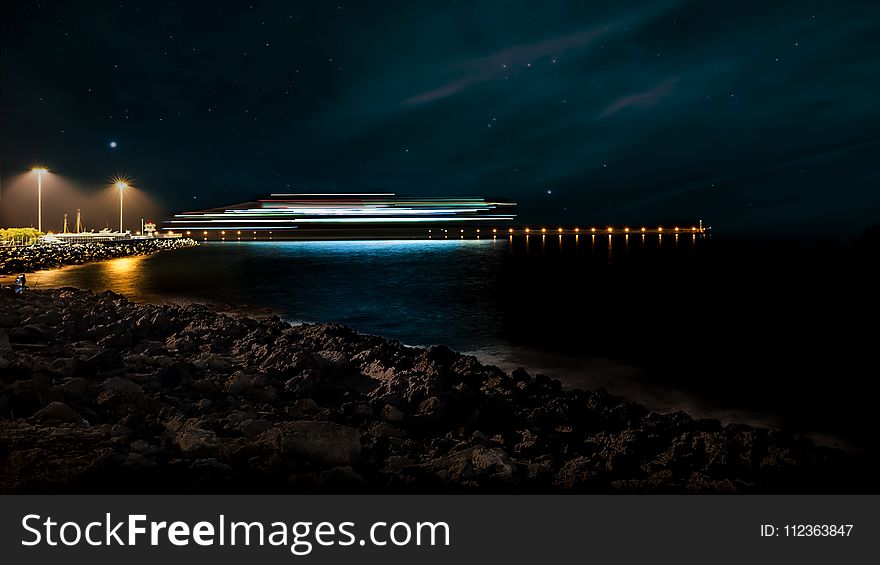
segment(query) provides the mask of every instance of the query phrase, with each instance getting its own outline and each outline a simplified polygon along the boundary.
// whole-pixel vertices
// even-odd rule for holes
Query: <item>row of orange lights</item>
[[[632,231],[628,226],[622,229],[624,233],[629,233]],[[614,233],[614,227],[609,227],[605,230],[609,233]],[[523,230],[524,233],[531,233],[531,228],[525,227]],[[547,227],[543,227],[539,229],[541,233],[547,233]],[[592,227],[588,230],[592,233],[597,233],[597,228]],[[698,232],[698,227],[691,227],[690,232]],[[639,231],[643,233],[647,232],[647,228],[641,227]],[[556,230],[560,233],[564,233],[564,228],[560,227]],[[576,227],[572,230],[577,233],[580,233],[581,229]],[[661,226],[657,228],[657,232],[663,232],[664,228]],[[515,228],[509,228],[508,233],[515,233]],[[679,227],[674,227],[673,229],[676,233],[681,231]],[[497,228],[493,228],[491,233],[497,233]],[[191,231],[185,231],[186,235],[191,235]],[[236,234],[240,236],[242,232],[238,230]],[[202,235],[208,235],[208,231],[204,231]],[[226,231],[221,231],[221,235],[226,235]],[[476,229],[476,233],[480,233],[480,229]],[[464,228],[459,232],[464,233]],[[256,235],[256,230],[252,233]],[[427,230],[430,232],[433,230]]]
[[[628,226],[622,229],[624,233],[629,233],[632,231]],[[606,229],[607,233],[613,233],[615,228],[609,227]],[[588,230],[592,233],[596,233],[598,228],[592,227]],[[526,233],[531,233],[531,228],[527,227],[522,230]],[[539,229],[541,233],[547,233],[547,228],[543,227]],[[647,232],[647,228],[643,227],[638,230],[642,233]],[[564,228],[560,227],[556,229],[560,233],[565,232]],[[698,231],[698,227],[691,227],[690,231],[694,232]],[[508,233],[515,233],[515,228],[509,228]],[[680,232],[681,230],[678,226],[672,229],[676,232]],[[578,233],[582,230],[577,227],[572,230],[577,233]],[[662,227],[657,227],[656,231],[661,232],[665,229]],[[493,233],[497,230],[493,229]]]

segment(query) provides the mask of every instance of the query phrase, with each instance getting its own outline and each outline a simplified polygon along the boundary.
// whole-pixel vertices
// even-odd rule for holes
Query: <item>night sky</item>
[[[719,231],[785,230],[791,233],[855,231],[880,219],[880,4],[865,2],[615,2],[505,1],[415,2],[132,2],[2,1],[0,161],[4,183],[41,161],[68,179],[98,185],[119,171],[131,176],[169,212],[241,202],[269,192],[387,190],[409,195],[480,195],[518,200],[523,221],[568,224],[689,222],[701,217]]]

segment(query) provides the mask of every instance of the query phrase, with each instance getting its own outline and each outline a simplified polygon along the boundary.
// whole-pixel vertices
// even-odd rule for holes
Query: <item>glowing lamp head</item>
[[[612,227],[608,227],[607,229],[608,233],[612,233],[613,232],[613,228]]]
[[[557,231],[560,233],[564,232],[563,231],[563,228],[559,227]]]
[[[625,227],[624,230],[627,233],[631,230],[627,227]]]
[[[594,227],[590,228],[590,231],[593,233],[597,232],[596,231],[596,229],[597,228]]]
[[[39,166],[31,168],[31,172],[32,172],[38,175],[42,175],[48,173],[48,169],[44,167]]]
[[[544,233],[546,233],[547,229],[545,228],[541,228],[541,232]]]
[[[663,231],[663,227],[661,226],[662,227],[658,227],[658,232],[662,232]]]
[[[128,188],[128,184],[126,182],[122,181],[118,181],[113,185],[119,190],[123,190]]]

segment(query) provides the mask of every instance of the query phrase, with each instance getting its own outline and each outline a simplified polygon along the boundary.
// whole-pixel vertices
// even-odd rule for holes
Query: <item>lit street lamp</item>
[[[38,179],[38,231],[42,232],[42,224],[41,220],[42,216],[41,195],[42,191],[42,176],[49,171],[44,167],[32,167],[32,172],[36,174]]]
[[[119,213],[119,229],[120,233],[124,233],[123,226],[123,202],[124,192],[129,186],[125,180],[121,179],[116,181],[114,185],[119,191],[119,200],[120,204]]]

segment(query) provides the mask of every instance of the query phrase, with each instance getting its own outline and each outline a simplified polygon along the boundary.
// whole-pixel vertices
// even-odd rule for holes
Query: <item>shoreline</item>
[[[289,325],[275,316],[259,318],[210,310],[207,306],[133,303],[118,294],[65,288],[30,292],[17,299],[6,289],[0,302],[0,492],[485,492],[839,492],[862,487],[859,460],[839,450],[817,446],[798,434],[692,418],[683,412],[658,414],[604,392],[564,389],[559,381],[517,370],[508,373],[441,346],[414,348],[381,337],[361,334],[338,324]]]
[[[649,410],[660,413],[682,410],[695,419],[716,419],[724,425],[733,423],[768,429],[791,429],[808,438],[816,444],[854,453],[866,453],[870,451],[865,445],[854,442],[847,436],[805,426],[794,426],[774,412],[751,409],[746,405],[722,406],[707,400],[685,388],[652,383],[647,369],[618,358],[595,356],[585,358],[557,352],[549,352],[525,346],[502,345],[471,349],[452,348],[465,356],[474,356],[482,364],[495,366],[508,373],[520,367],[532,374],[543,374],[560,381],[563,388],[590,390],[601,388],[608,390],[614,396],[643,405]],[[262,317],[274,315],[292,325],[331,323],[324,320],[288,317],[282,309],[248,303],[232,303],[228,301],[206,301],[206,297],[154,293],[129,295],[127,290],[112,284],[80,287],[75,277],[66,277],[46,285],[41,275],[50,276],[78,269],[92,269],[106,261],[60,266],[38,273],[29,281],[31,288],[55,288],[70,287],[82,288],[98,293],[108,290],[124,295],[132,302],[159,305],[189,306],[193,304],[203,304],[213,312]],[[432,342],[400,340],[406,347],[429,348]],[[0,284],[10,284],[14,276],[0,276]],[[383,335],[379,332],[367,332],[376,335]]]

